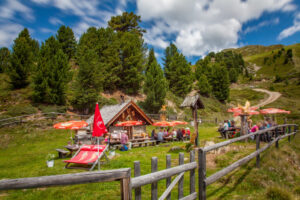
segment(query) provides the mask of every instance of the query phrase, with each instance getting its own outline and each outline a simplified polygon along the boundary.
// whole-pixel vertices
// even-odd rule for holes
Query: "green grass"
[[[64,164],[61,159],[56,158],[54,168],[46,168],[46,157],[48,153],[56,153],[55,149],[61,147],[67,143],[69,136],[69,132],[65,130],[56,130],[51,128],[52,121],[36,124],[25,124],[21,126],[0,129],[0,179],[29,177],[51,175],[80,172],[83,170],[69,169],[64,169]],[[267,196],[274,191],[268,188],[284,185],[283,189],[293,197],[297,195],[297,190],[293,190],[292,187],[299,182],[300,175],[296,168],[300,161],[299,134],[290,147],[285,140],[280,142],[280,150],[270,149],[262,156],[262,167],[259,169],[254,168],[254,160],[242,167],[240,171],[236,171],[225,177],[208,187],[208,199],[268,199]],[[97,199],[120,199],[120,186],[118,182],[86,184],[71,186],[21,190],[5,191],[0,191],[0,199]],[[165,157],[171,147],[176,146],[186,146],[181,142],[174,142],[152,147],[135,148],[130,151],[126,152],[117,151],[117,156],[110,161],[109,164],[102,165],[102,169],[116,169],[129,167],[133,169],[133,162],[139,160],[141,164],[141,174],[145,174],[150,173],[151,165],[151,157],[156,156],[158,159],[158,170],[165,169]],[[207,155],[207,159],[214,164],[212,167],[208,162],[207,171],[208,176],[233,162],[254,151],[255,147],[255,142],[246,143],[240,142],[229,146],[233,147],[226,152],[216,156]],[[220,142],[219,135],[214,126],[201,126],[199,129],[200,141],[202,147],[206,141]],[[185,173],[184,184],[184,194],[187,195],[189,190],[189,173]],[[143,199],[150,199],[150,185],[142,187]],[[172,166],[178,165],[178,153],[171,153],[172,162]],[[158,193],[161,195],[165,187],[165,181],[158,182]],[[177,187],[172,192],[172,200],[177,196]],[[277,162],[288,159],[288,162]],[[185,153],[185,157],[188,158],[188,153]],[[152,129],[149,127],[148,132]]]
[[[258,92],[248,88],[243,88],[241,89],[231,89],[230,92],[230,103],[231,103],[237,106],[239,104],[244,105],[247,100],[250,101],[251,105],[254,105],[258,103],[262,100],[268,96],[266,94],[262,92]]]

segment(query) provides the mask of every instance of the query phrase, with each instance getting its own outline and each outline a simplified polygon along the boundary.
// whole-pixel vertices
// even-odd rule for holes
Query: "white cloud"
[[[293,26],[291,26],[285,29],[281,32],[280,33],[278,37],[276,38],[279,40],[281,40],[290,36],[300,31],[300,13],[299,13],[297,14],[296,14],[294,19]]]
[[[64,23],[59,19],[55,17],[51,17],[50,16],[49,21],[52,25],[59,25]]]
[[[80,35],[90,27],[93,26],[97,27],[106,26],[106,22],[110,19],[111,16],[122,13],[124,9],[125,5],[128,0],[124,0],[120,1],[114,11],[109,11],[100,7],[106,6],[99,0],[90,0],[86,1],[82,0],[30,0],[33,2],[41,5],[48,6],[52,6],[57,8],[61,10],[65,14],[78,16],[81,19],[73,25],[71,25],[74,31],[76,38],[78,39]],[[54,25],[63,24],[62,20],[61,20],[52,16],[49,20],[50,23]]]
[[[163,48],[167,38],[173,38],[173,40],[180,50],[187,56],[203,56],[209,51],[218,51],[223,49],[237,46],[238,40],[243,24],[251,20],[257,19],[265,12],[281,11],[286,12],[296,9],[291,0],[249,0],[247,1],[235,0],[163,0],[137,0],[137,6],[138,14],[142,16],[142,21],[151,21],[155,24],[148,29],[145,35],[145,40],[156,47]]]
[[[246,34],[250,32],[256,31],[261,28],[265,26],[274,25],[278,24],[280,20],[278,19],[280,18],[275,18],[275,19],[267,21],[263,21],[258,24],[255,26],[248,27],[242,32]]]
[[[48,28],[40,28],[39,30],[44,33],[55,33],[55,31]]]
[[[34,20],[35,18],[31,9],[23,4],[17,0],[7,0],[5,4],[2,5],[2,7],[0,7],[0,18],[7,19],[14,19],[16,14],[19,13],[26,19],[30,21]]]
[[[11,23],[7,23],[5,24],[0,24],[0,46],[4,46],[8,47],[12,42],[18,35],[19,33],[23,28],[24,27],[18,24]]]

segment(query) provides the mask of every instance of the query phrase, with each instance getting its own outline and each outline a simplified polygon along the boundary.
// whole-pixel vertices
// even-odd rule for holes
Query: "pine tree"
[[[103,89],[106,91],[113,91],[117,89],[121,84],[121,80],[120,77],[122,73],[122,64],[119,53],[120,47],[120,42],[118,38],[118,34],[115,32],[110,28],[102,28],[98,30],[100,43],[99,41],[98,53],[100,58],[100,62],[102,66],[103,75],[105,78],[105,80],[103,84]]]
[[[167,47],[165,51],[165,58],[163,59],[164,63],[164,70],[165,76],[168,81],[171,79],[173,72],[174,74],[175,69],[171,68],[170,64],[172,60],[172,59],[177,52],[178,52],[177,47],[173,44],[171,42],[170,46]]]
[[[0,73],[5,72],[8,68],[10,64],[10,52],[8,48],[4,47],[0,49]]]
[[[157,61],[154,54],[154,50],[152,49],[151,48],[149,55],[147,65],[146,76],[145,80],[144,91],[147,96],[147,97],[144,103],[143,101],[143,106],[147,112],[152,113],[158,113],[158,112],[164,103],[164,102],[166,95],[166,87],[167,85],[166,80],[164,76],[163,71]]]
[[[123,33],[119,33],[120,43],[120,55],[122,66],[123,71],[120,75],[120,85],[119,87],[123,89],[126,93],[131,94],[137,94],[139,90],[141,87],[141,82],[142,84],[143,77],[142,73],[144,69],[144,54],[145,48],[144,50],[143,42],[139,35],[127,32]]]
[[[197,86],[198,86],[199,93],[204,96],[209,96],[209,95],[211,91],[211,85],[209,83],[207,78],[205,74],[201,74],[203,75],[199,75],[201,76],[199,77]]]
[[[63,51],[68,57],[69,59],[74,58],[76,50],[76,42],[75,37],[73,31],[70,27],[62,25],[59,29],[56,36],[57,39],[60,44]]]
[[[41,50],[39,56],[37,69],[34,78],[33,77],[34,83],[34,92],[33,97],[36,102],[44,103],[59,104],[65,104],[66,100],[66,86],[70,79],[70,71],[69,73],[70,67],[68,61],[68,56],[64,54],[57,40],[52,36],[42,44]]]
[[[192,88],[193,79],[193,75],[191,70],[191,66],[188,63],[185,57],[180,53],[176,52],[174,56],[173,56],[169,65],[169,69],[171,69],[174,71],[169,71],[169,86],[171,91],[176,95],[182,97],[186,96],[191,90]]]
[[[28,84],[28,77],[33,68],[33,63],[35,59],[34,56],[36,49],[34,49],[35,44],[36,44],[34,40],[31,39],[28,29],[25,28],[14,41],[14,43],[12,49],[12,53],[9,68],[8,66],[7,73],[10,78],[10,82],[14,88],[22,88],[27,86]]]
[[[139,35],[142,36],[146,31],[139,26],[139,24],[141,21],[141,17],[136,15],[132,12],[128,13],[129,12],[123,12],[122,15],[116,16],[111,17],[110,21],[108,22],[108,26],[114,30],[118,31],[119,32],[131,32]]]
[[[239,73],[238,72],[236,68],[231,68],[229,71],[229,79],[231,83],[236,83],[237,82]]]
[[[102,73],[99,71],[100,67],[99,58],[95,51],[91,49],[88,50],[78,58],[79,60],[79,69],[74,88],[75,89],[74,96],[71,102],[74,107],[82,112],[87,114],[93,110],[94,106],[97,101],[99,96],[99,92],[101,91],[101,82],[102,82],[100,74]]]
[[[230,85],[228,73],[227,69],[225,67],[221,66],[218,64],[214,64],[212,68],[212,72],[210,80],[210,84],[212,87],[212,92],[216,98],[222,102],[223,102],[228,99],[229,95],[229,85]]]

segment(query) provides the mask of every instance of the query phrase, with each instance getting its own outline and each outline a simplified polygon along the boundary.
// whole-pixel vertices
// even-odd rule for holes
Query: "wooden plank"
[[[130,181],[130,177],[126,178],[121,179],[120,183],[121,182],[120,186],[121,184],[121,199],[124,200],[129,200],[133,199],[131,197],[131,190]]]
[[[175,186],[180,180],[183,176],[184,174],[184,172],[181,172],[173,181],[169,186],[164,192],[159,199],[160,200],[164,200],[170,193]]]
[[[180,199],[181,200],[193,200],[197,199],[197,192],[195,192],[187,196]]]
[[[183,193],[184,177],[183,175],[179,180],[178,185],[178,199],[182,198],[184,196]],[[184,153],[181,152],[179,155],[179,165],[183,165],[184,163]]]
[[[109,170],[92,172],[88,172],[68,174],[48,176],[35,177],[27,178],[16,179],[0,180],[0,190],[20,189],[35,188],[53,186],[58,186],[71,185],[88,183],[103,182],[114,181],[130,177],[130,168],[121,168],[123,169]]]
[[[134,164],[134,176],[137,177],[141,175],[140,163],[139,161],[135,161]],[[135,200],[141,200],[141,187],[137,187],[139,188],[135,188]]]
[[[275,137],[278,138],[279,138],[279,131],[277,127],[275,130]],[[276,140],[276,145],[275,143],[276,148],[279,148],[279,140],[280,139]]]
[[[171,168],[171,156],[172,155],[168,154],[166,156],[166,168],[168,168],[166,169]],[[168,188],[168,187],[171,183],[171,177],[167,177],[169,178],[166,178],[166,188]],[[166,198],[167,200],[171,200],[171,193],[169,193]]]
[[[199,164],[198,171],[198,180],[199,196],[199,200],[206,200],[206,185],[207,185],[205,180],[206,178],[206,152],[201,148],[199,148],[198,151],[198,166]]]
[[[182,165],[163,170],[153,173],[132,178],[131,180],[132,186],[132,188],[134,188],[149,184],[156,182],[160,180],[165,179],[171,176],[173,176],[182,172],[189,171],[189,170],[197,168],[197,163],[195,162],[191,163],[189,163]]]
[[[151,186],[151,200],[157,200],[158,197],[157,192],[157,181],[156,181],[152,183]],[[151,173],[156,172],[157,170],[157,157],[152,157],[151,162]]]
[[[260,139],[259,135],[257,135],[256,140],[256,150],[259,150],[260,146]],[[260,155],[259,153],[256,157],[256,167],[259,168],[260,166]]]
[[[290,135],[291,131],[291,126],[288,126],[288,132]],[[290,144],[291,141],[291,136],[288,136],[288,140]]]
[[[195,169],[191,169],[193,170],[190,170],[190,194],[194,193],[196,191],[195,186]],[[195,150],[192,150],[190,153],[190,161],[191,163],[195,161]]]
[[[239,160],[225,168],[219,171],[207,178],[206,179],[206,185],[209,185],[215,182],[222,177],[226,175],[235,169],[246,163],[259,154],[265,150],[278,140],[280,138],[276,138],[276,139],[266,145],[258,150],[243,158]]]

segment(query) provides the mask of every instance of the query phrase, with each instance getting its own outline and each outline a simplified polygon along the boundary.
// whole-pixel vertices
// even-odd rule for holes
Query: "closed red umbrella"
[[[171,123],[173,122],[163,121],[159,121],[161,122],[156,122],[152,124],[153,126],[166,127],[170,126],[174,126],[175,125]]]
[[[135,126],[142,125],[145,123],[141,121],[134,121],[130,120],[132,121],[127,121],[119,122],[116,124],[114,125],[117,126]]]
[[[282,110],[284,109],[272,108],[268,108],[260,110],[260,113],[263,114],[290,114],[290,111]]]

